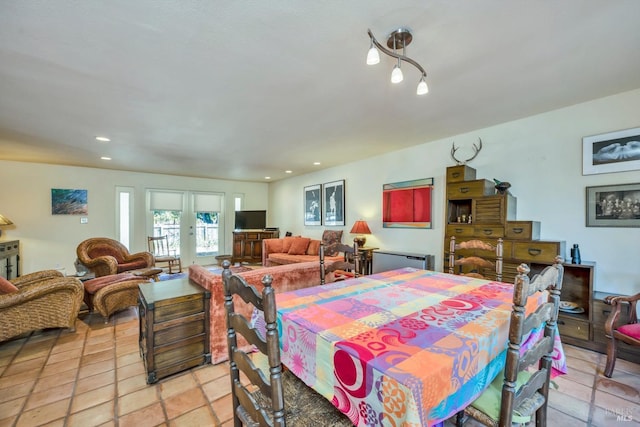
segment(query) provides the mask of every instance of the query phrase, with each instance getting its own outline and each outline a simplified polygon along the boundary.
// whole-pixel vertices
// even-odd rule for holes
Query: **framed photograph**
[[[586,227],[640,227],[640,183],[626,184],[602,186],[586,187]]]
[[[51,199],[52,215],[88,215],[87,197],[87,190],[77,189],[51,189]]]
[[[322,188],[323,193],[322,201],[323,199],[323,222],[325,226],[345,226],[345,181],[342,180],[325,183]]]
[[[304,187],[304,225],[306,226],[321,225],[322,200],[321,193],[321,184]]]
[[[431,208],[432,204],[433,178],[422,179],[386,184],[383,185],[383,228],[423,228],[428,229],[432,228]]]
[[[605,134],[583,137],[583,175],[617,172],[636,170],[640,170],[640,128],[635,128]]]

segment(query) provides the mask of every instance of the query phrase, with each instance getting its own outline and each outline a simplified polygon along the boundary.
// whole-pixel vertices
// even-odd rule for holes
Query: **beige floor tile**
[[[117,376],[118,380],[122,380],[134,376],[144,375],[146,379],[146,373],[144,365],[142,361],[128,365],[127,365],[117,370]]]
[[[213,402],[223,397],[231,392],[231,387],[230,378],[228,374],[226,376],[220,377],[214,380],[203,385],[202,387],[208,400],[211,402]]]
[[[30,394],[28,398],[27,403],[24,410],[28,411],[63,399],[67,399],[72,396],[75,384],[70,382],[65,384],[59,385],[52,388],[35,393]]]
[[[75,358],[68,360],[50,364],[46,365],[42,371],[41,376],[57,375],[59,373],[68,370],[76,370],[80,363],[80,358]]]
[[[35,371],[39,371],[44,366],[47,358],[43,356],[33,359],[22,361],[16,363],[12,363],[10,367],[9,367],[4,371],[4,375],[10,376],[13,375],[17,375],[26,372]]]
[[[112,357],[112,359],[86,365],[80,367],[78,377],[80,379],[88,377],[109,371],[114,370],[115,368],[115,361]]]
[[[53,422],[65,417],[68,410],[70,399],[63,399],[22,413],[19,417],[15,427],[28,427],[37,426]]]
[[[72,369],[72,370],[63,371],[56,375],[52,375],[40,378],[37,382],[32,392],[38,392],[50,389],[56,386],[69,383],[75,382],[77,375],[77,371]]]
[[[554,382],[558,385],[558,392],[566,395],[571,396],[588,403],[591,402],[592,394],[592,387],[581,384],[564,378],[562,376],[554,378]]]
[[[99,405],[94,406],[79,412],[71,414],[68,419],[67,427],[81,427],[103,425],[106,423],[110,423],[114,426],[114,401],[109,401]]]
[[[204,406],[180,416],[168,422],[170,427],[181,427],[204,426],[212,426],[217,425],[218,421],[217,419],[209,407]]]
[[[625,378],[622,378],[618,381],[604,377],[598,378],[596,386],[597,390],[618,396],[632,402],[640,402],[640,377],[635,377],[630,375]],[[625,380],[632,384],[631,386],[622,382],[621,381]]]
[[[160,401],[155,387],[149,387],[120,397],[118,401],[118,415],[121,416],[134,412]]]
[[[141,408],[119,418],[119,427],[132,427],[149,426],[162,425],[162,423],[166,421],[163,409],[160,403],[157,402],[151,405]]]
[[[116,360],[116,364],[117,368],[120,368],[124,366],[139,362],[141,358],[138,348],[136,348],[134,352],[129,353],[118,356]]]
[[[223,423],[231,419],[233,415],[231,394],[226,396],[212,403],[213,410],[221,423]]]
[[[558,411],[577,419],[587,423],[590,410],[590,401],[581,400],[575,397],[560,393],[550,389],[549,400],[549,407],[553,408]]]
[[[142,375],[135,375],[118,382],[117,392],[118,390],[118,396],[122,396],[133,392],[147,387],[146,376]]]
[[[555,426],[570,427],[587,427],[588,425],[587,421],[585,420],[588,416],[588,406],[587,408],[587,412],[584,417],[581,417],[581,419],[576,418],[566,413],[554,408],[548,408],[548,412],[547,417],[549,427]]]
[[[192,370],[193,373],[200,384],[204,384],[208,382],[212,381],[221,377],[228,377],[229,373],[228,364],[224,363],[220,363],[222,364],[214,365],[208,364]]]
[[[72,348],[68,350],[64,351],[53,353],[48,357],[47,364],[50,364],[67,361],[65,360],[80,358],[82,354],[82,347],[75,347],[77,348]]]
[[[77,383],[75,393],[78,394],[84,393],[107,385],[111,385],[115,383],[115,370],[110,370],[93,376],[86,377],[78,380]]]
[[[198,385],[194,377],[189,372],[162,380],[158,384],[158,386],[162,399],[167,399],[174,395],[183,393],[194,388]]]
[[[31,392],[37,379],[33,379],[33,380],[4,388],[0,388],[0,403],[1,403],[21,397],[26,396]]]
[[[163,403],[169,420],[176,418],[193,410],[203,406],[208,403],[203,394],[200,388],[194,388],[172,396],[167,399],[164,399]]]
[[[73,397],[70,413],[76,413],[99,404],[111,401],[115,398],[115,384],[111,384],[89,391],[85,393],[77,394]]]
[[[11,399],[4,402],[0,404],[0,419],[4,419],[18,415],[21,411],[27,399],[27,396],[22,396],[22,397]]]

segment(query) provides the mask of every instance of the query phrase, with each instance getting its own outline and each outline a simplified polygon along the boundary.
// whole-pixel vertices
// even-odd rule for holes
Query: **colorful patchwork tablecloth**
[[[283,362],[292,372],[334,404],[358,426],[382,425],[387,426],[425,426],[437,423],[451,416],[472,401],[501,370],[504,364],[512,297],[513,285],[430,271],[405,268],[335,283],[276,295]],[[564,359],[558,338],[556,367],[564,368]],[[539,302],[532,297],[527,308],[531,312]]]

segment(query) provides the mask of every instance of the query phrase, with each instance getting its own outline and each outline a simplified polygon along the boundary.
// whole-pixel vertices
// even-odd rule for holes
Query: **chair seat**
[[[636,340],[640,341],[640,323],[636,323],[634,324],[626,324],[619,327],[616,331],[622,334],[630,337]]]
[[[502,371],[488,387],[472,404],[467,410],[476,419],[485,419],[488,417],[497,426],[500,415],[500,411],[502,395],[502,389],[504,381],[504,374]],[[531,420],[531,416],[544,402],[544,397],[536,393],[536,396],[540,397],[533,402],[526,402],[514,411],[512,422],[516,424],[521,423],[527,423]],[[519,390],[522,385],[532,376],[528,371],[523,371],[519,373],[516,385],[516,390]]]

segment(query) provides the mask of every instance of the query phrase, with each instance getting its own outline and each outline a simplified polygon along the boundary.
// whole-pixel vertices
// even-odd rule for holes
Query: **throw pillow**
[[[3,277],[0,277],[0,294],[7,294],[15,292],[19,291],[18,290],[18,288],[12,283]]]
[[[296,237],[284,237],[283,240],[283,247],[282,252],[284,253],[288,253],[289,250],[295,238]]]
[[[295,237],[287,254],[294,255],[305,255],[311,239],[302,237]]]
[[[320,241],[321,240],[317,240],[313,239],[315,240],[311,240],[307,249],[307,255],[319,255]]]
[[[336,256],[339,252],[335,246],[336,244],[341,243],[342,235],[344,230],[324,230],[322,237],[322,241],[324,245],[325,256]]]

